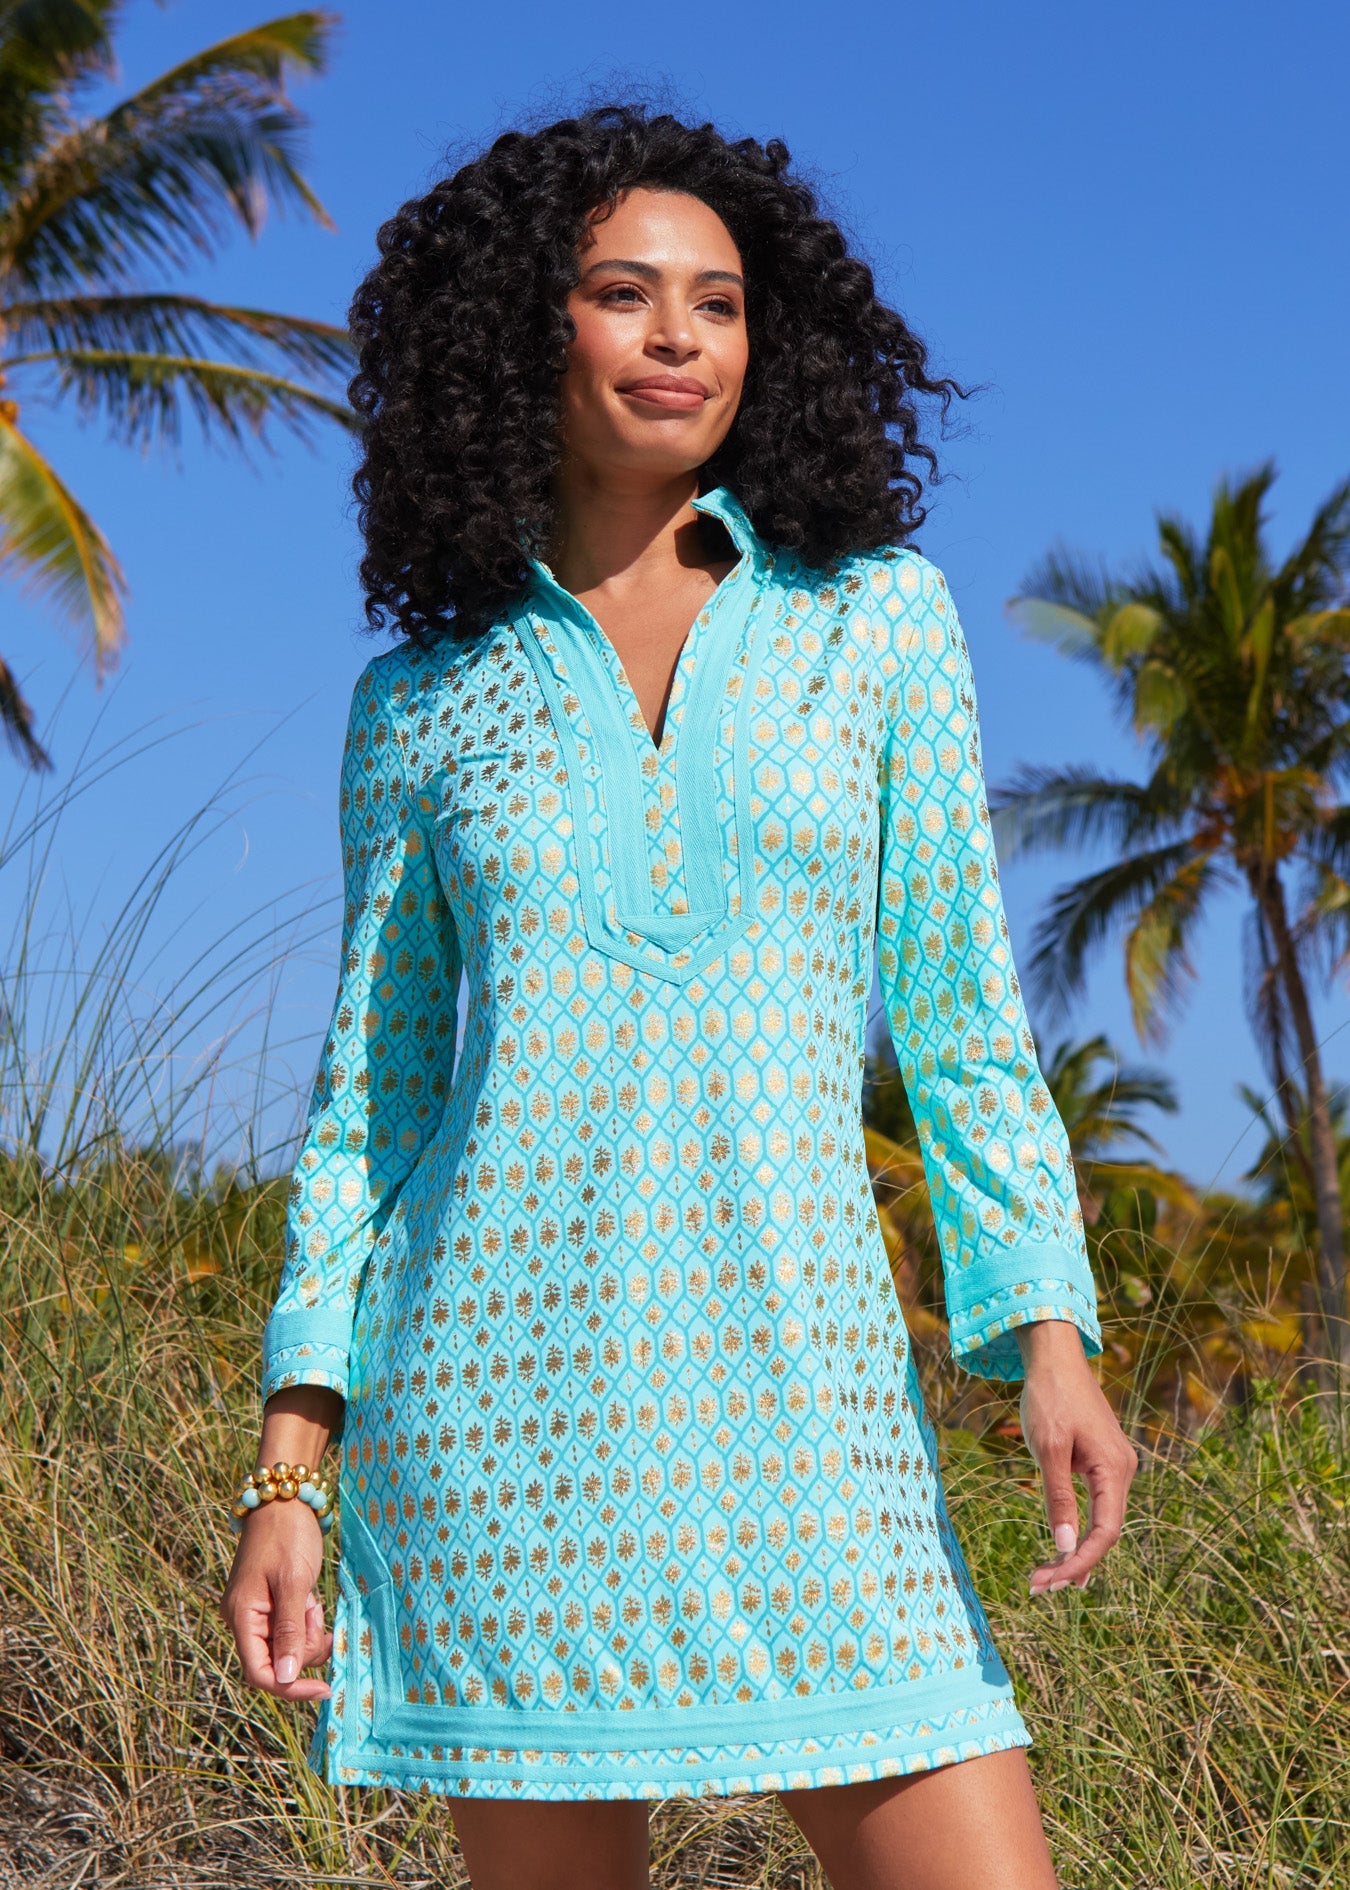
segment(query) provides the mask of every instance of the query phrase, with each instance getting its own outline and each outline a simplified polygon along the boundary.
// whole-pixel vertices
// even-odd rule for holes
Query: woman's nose
[[[698,338],[688,311],[683,304],[671,306],[657,306],[646,336],[648,345],[684,355],[698,351]]]

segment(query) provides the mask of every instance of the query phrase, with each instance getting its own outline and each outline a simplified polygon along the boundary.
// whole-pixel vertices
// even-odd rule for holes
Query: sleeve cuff
[[[344,1399],[344,1414],[349,1381],[347,1348],[317,1343],[305,1343],[275,1350],[267,1354],[261,1378],[260,1401],[264,1405],[275,1392],[297,1386],[318,1386],[336,1391]],[[335,1442],[342,1436],[343,1422],[341,1417],[330,1441]]]
[[[1037,1277],[1006,1285],[951,1313],[949,1330],[952,1353],[972,1375],[1011,1382],[1024,1378],[1025,1366],[1014,1333],[1017,1326],[1048,1320],[1063,1320],[1078,1327],[1088,1359],[1100,1354],[1103,1348],[1096,1305],[1073,1281],[1058,1277]]]

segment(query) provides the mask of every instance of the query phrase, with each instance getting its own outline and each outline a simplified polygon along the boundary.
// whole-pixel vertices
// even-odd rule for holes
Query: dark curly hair
[[[944,423],[952,397],[970,394],[954,380],[928,377],[926,348],[897,313],[877,299],[871,268],[854,255],[777,138],[727,140],[716,130],[632,103],[599,105],[533,131],[507,130],[482,154],[404,205],[378,231],[379,258],[352,298],[348,321],[360,362],[347,393],[362,422],[362,458],[352,480],[366,550],[360,564],[368,628],[383,631],[388,620],[420,647],[447,631],[471,637],[509,614],[528,576],[524,554],[543,555],[552,515],[551,477],[558,463],[558,382],[575,329],[564,303],[579,279],[578,253],[590,214],[635,186],[698,196],[723,220],[745,262],[748,366],[739,409],[725,439],[700,473],[701,487],[729,485],[762,536],[818,567],[841,555],[907,541],[926,517],[916,459],[939,478],[935,453],[921,439],[914,395],[940,396]]]

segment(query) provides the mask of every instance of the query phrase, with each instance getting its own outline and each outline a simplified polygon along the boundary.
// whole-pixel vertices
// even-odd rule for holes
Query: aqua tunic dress
[[[1102,1344],[1066,1132],[1044,1082],[1014,969],[988,818],[969,654],[942,572],[912,548],[886,548],[812,568],[759,536],[733,492],[720,486],[694,500],[727,527],[740,558],[695,620],[678,662],[659,746],[600,624],[536,559],[517,614],[469,644],[399,645],[371,659],[355,684],[340,779],[346,905],[338,990],[290,1192],[285,1266],[263,1341],[262,1396],[302,1383],[341,1391],[339,1574],[329,1697],[321,1702],[307,1762],[327,1780],[502,1799],[628,1799],[790,1789],[894,1775],[1032,1742],[943,1502],[936,1451],[869,1184],[859,1103],[873,962],[917,1128],[942,1253],[952,1352],[972,1374],[1009,1381],[1023,1373],[1014,1328],[1030,1320],[1072,1321],[1092,1357]]]

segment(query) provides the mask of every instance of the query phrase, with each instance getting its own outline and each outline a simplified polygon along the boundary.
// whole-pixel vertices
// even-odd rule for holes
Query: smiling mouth
[[[706,403],[708,396],[698,389],[654,386],[640,386],[618,389],[624,396],[652,406],[672,411],[694,411],[702,408]]]

